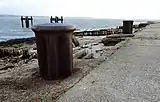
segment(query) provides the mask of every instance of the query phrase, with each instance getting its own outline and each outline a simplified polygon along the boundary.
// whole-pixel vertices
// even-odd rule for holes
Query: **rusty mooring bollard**
[[[40,74],[44,79],[51,80],[57,79],[63,77],[63,78],[66,77],[70,76],[72,74],[73,60],[72,62],[73,57],[72,52],[72,35],[75,28],[74,26],[63,24],[65,23],[49,23],[47,24],[36,25],[31,28],[33,30],[35,34],[37,47],[38,57],[39,66]]]
[[[135,21],[131,20],[127,20],[123,21],[123,34],[132,34],[133,32],[133,22]]]

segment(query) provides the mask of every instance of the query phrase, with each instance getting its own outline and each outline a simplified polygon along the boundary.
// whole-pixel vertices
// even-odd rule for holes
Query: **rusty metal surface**
[[[126,20],[124,21],[123,22],[123,34],[132,34],[133,32],[133,21],[131,20]]]
[[[51,32],[49,31],[53,32],[60,31],[58,32],[67,31],[74,31],[75,30],[75,26],[69,25],[70,24],[60,23],[44,23],[46,24],[37,25],[33,26],[32,29],[33,31],[37,31],[41,32],[39,31],[45,32],[43,31],[47,32]]]
[[[72,35],[75,28],[74,26],[70,26],[63,24],[43,24],[41,25],[40,25],[32,27],[32,29],[35,33],[36,39],[37,48],[38,56],[39,67],[40,75],[45,79],[50,80],[62,78],[69,76],[72,74],[72,68],[73,64],[72,59],[73,59],[72,54]]]

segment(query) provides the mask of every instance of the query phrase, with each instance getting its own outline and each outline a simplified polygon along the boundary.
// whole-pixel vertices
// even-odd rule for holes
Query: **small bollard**
[[[73,62],[72,45],[72,35],[75,28],[74,26],[63,24],[65,23],[47,23],[49,24],[45,24],[37,25],[33,26],[32,29],[34,31],[36,39],[37,50],[38,54],[38,59],[40,74],[44,79],[49,80],[55,80],[60,78],[64,78],[70,76],[72,73]]]
[[[132,34],[133,32],[133,22],[135,21],[130,20],[127,20],[123,21],[123,34]]]

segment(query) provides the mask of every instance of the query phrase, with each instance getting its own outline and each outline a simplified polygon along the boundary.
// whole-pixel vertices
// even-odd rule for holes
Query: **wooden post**
[[[26,27],[27,28],[29,28],[29,19],[27,15],[25,19]]]
[[[26,28],[29,28],[30,24],[29,21],[31,21],[31,27],[33,24],[33,17],[31,15],[30,19],[27,15],[26,17],[21,16],[22,29],[23,27],[24,29],[24,22],[23,22],[24,20],[26,24]]]
[[[51,23],[53,23],[52,19],[53,19],[51,15],[50,22]]]
[[[58,18],[59,17],[55,16],[55,23],[58,23]]]
[[[23,17],[22,15],[21,18],[22,28],[24,28]]]
[[[31,24],[33,27],[33,17],[31,15]]]
[[[58,23],[60,20],[62,24],[63,22],[63,16],[60,17],[62,18],[60,18],[56,16],[55,17],[54,19],[51,15],[50,22],[51,23],[53,23],[53,21],[56,23]]]
[[[63,16],[61,16],[61,23],[63,23]]]

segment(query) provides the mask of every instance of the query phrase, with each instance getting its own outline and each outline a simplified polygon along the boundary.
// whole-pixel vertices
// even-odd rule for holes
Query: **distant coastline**
[[[21,39],[25,38],[34,37],[34,33],[29,29],[23,28],[25,29],[21,28],[20,16],[22,15],[2,15],[1,13],[0,18],[0,41],[6,41],[12,39]],[[64,21],[65,23],[69,23],[75,25],[77,29],[77,31],[91,30],[98,29],[115,28],[122,25],[122,19],[98,19],[90,17],[64,17]],[[34,18],[34,24],[38,24],[45,23],[49,22],[49,16],[33,16]],[[135,23],[136,24],[143,22],[145,22],[148,20],[136,20]]]
[[[124,19],[120,18],[120,19],[117,19],[118,18],[70,17],[70,16],[64,16],[65,19],[97,19],[98,20],[98,19],[101,19],[101,20],[120,20],[123,21]],[[22,14],[22,15],[10,15],[10,14],[0,14],[0,17],[20,17],[20,16],[33,16],[33,17],[44,17],[44,18],[49,18],[50,16],[55,16],[55,15],[50,15],[50,16],[35,16],[35,15],[24,15]],[[144,21],[158,21],[157,19],[131,19],[134,20],[135,22],[144,22]],[[159,21],[160,21],[160,20]]]

